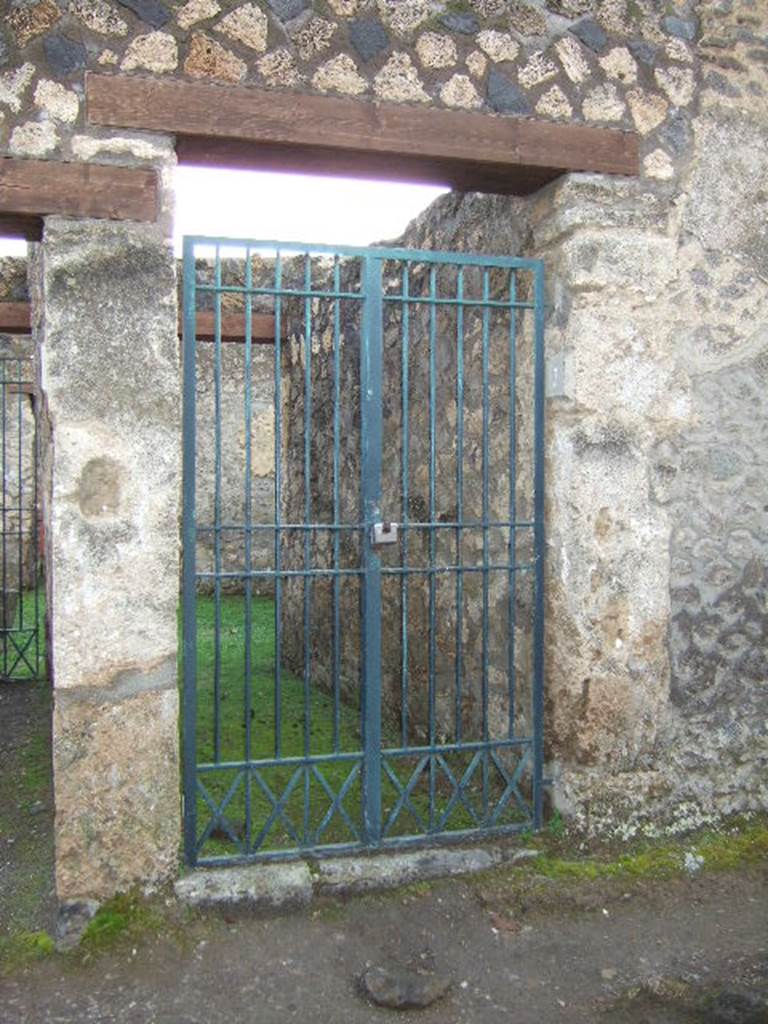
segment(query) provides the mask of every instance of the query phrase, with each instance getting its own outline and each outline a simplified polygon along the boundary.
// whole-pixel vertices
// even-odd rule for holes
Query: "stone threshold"
[[[195,870],[177,881],[174,887],[177,898],[188,905],[200,908],[236,908],[258,910],[275,910],[303,908],[319,897],[346,897],[382,891],[414,883],[461,875],[473,874],[503,865],[509,865],[539,856],[539,850],[496,845],[467,848],[437,848],[360,856],[346,856],[319,860],[260,863]]]

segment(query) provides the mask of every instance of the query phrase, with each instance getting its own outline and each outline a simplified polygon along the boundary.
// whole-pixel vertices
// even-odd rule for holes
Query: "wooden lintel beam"
[[[0,217],[9,216],[21,224],[28,220],[50,214],[118,220],[155,221],[158,211],[158,188],[156,172],[152,169],[29,159],[0,158]]]
[[[221,337],[223,342],[245,342],[245,313],[221,313]],[[252,341],[256,344],[269,344],[275,342],[275,317],[269,314],[252,314]],[[198,341],[215,341],[215,313],[204,311],[196,314],[196,337]],[[179,331],[181,335],[182,326],[180,321]]]
[[[0,237],[7,238],[19,238],[28,241],[41,241],[43,222],[41,217],[33,216],[26,216],[0,213]]]
[[[31,332],[31,321],[30,304],[26,302],[0,302],[0,333],[26,335]],[[223,313],[221,317],[221,336],[223,342],[245,342],[245,315],[236,313]],[[252,340],[254,344],[269,344],[275,342],[275,317],[269,314],[252,314]],[[213,312],[197,312],[197,327],[196,336],[199,341],[213,341],[215,337],[215,316]],[[182,331],[181,314],[179,324],[179,335]]]
[[[162,131],[176,135],[180,158],[186,162],[204,162],[256,167],[268,165],[346,173],[376,173],[381,176],[434,181],[468,189],[524,194],[567,171],[587,171],[631,175],[639,173],[639,145],[635,133],[571,124],[559,124],[473,112],[439,110],[295,93],[269,92],[252,88],[89,73],[86,78],[87,118],[90,125]]]
[[[26,302],[0,302],[0,333],[18,335],[28,335],[31,331],[31,319],[30,304]]]

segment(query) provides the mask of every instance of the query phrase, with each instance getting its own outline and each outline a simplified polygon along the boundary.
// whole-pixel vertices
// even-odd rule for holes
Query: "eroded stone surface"
[[[625,104],[613,83],[608,83],[590,91],[585,98],[582,107],[584,117],[588,120],[602,122],[611,122],[621,120],[625,112]]]
[[[518,73],[518,79],[521,84],[528,88],[542,83],[556,76],[557,74],[557,69],[553,62],[540,53],[532,56],[527,63]]]
[[[123,70],[143,69],[157,73],[167,73],[172,71],[178,66],[178,47],[175,38],[167,32],[154,32],[147,35],[138,37],[132,41],[121,64]]]
[[[203,33],[195,33],[192,38],[188,54],[184,64],[184,70],[190,76],[200,78],[210,78],[221,81],[235,83],[243,79],[247,71],[246,64],[215,40]]]
[[[293,37],[300,59],[306,61],[311,60],[314,56],[327,50],[336,31],[337,24],[321,17],[313,17],[303,25]]]
[[[128,32],[128,26],[125,20],[119,16],[115,8],[104,0],[70,0],[68,11],[83,22],[86,26],[94,31],[104,35],[125,36]]]
[[[116,703],[60,699],[55,700],[53,749],[56,802],[57,893],[60,900],[103,900],[138,883],[162,882],[176,872],[180,823],[178,787],[178,698],[174,687],[158,692],[149,691]]]
[[[27,63],[13,71],[6,72],[0,75],[0,103],[8,107],[12,112],[19,112],[21,108],[23,95],[34,78],[35,68],[31,63]]]
[[[474,85],[467,75],[456,74],[451,77],[441,89],[441,98],[446,105],[452,107],[466,109],[478,108],[482,105],[482,101]]]
[[[496,63],[507,61],[513,61],[517,56],[520,49],[519,45],[508,33],[504,33],[494,30],[487,30],[479,33],[476,39],[477,44],[490,59]]]
[[[37,84],[34,96],[35,103],[49,118],[66,123],[73,123],[77,118],[79,110],[79,98],[76,93],[53,81],[42,79]]]
[[[658,95],[650,95],[639,90],[632,90],[627,95],[627,99],[635,127],[640,134],[645,135],[657,128],[665,119],[668,109],[668,103],[664,98]]]
[[[32,157],[45,157],[56,149],[59,139],[57,129],[51,121],[46,122],[28,122],[13,129],[9,143],[10,152],[14,155]]]
[[[557,119],[569,119],[573,113],[571,104],[563,91],[558,85],[553,86],[543,94],[537,103],[536,110],[541,115]]]
[[[591,73],[590,67],[579,44],[576,40],[566,36],[557,42],[555,48],[564,69],[570,80],[575,83],[582,83]]]
[[[374,88],[376,93],[380,98],[402,102],[416,102],[425,103],[429,102],[429,97],[425,90],[417,71],[409,55],[404,52],[395,52],[375,77],[374,82]]]
[[[267,18],[263,11],[252,2],[241,6],[232,11],[216,24],[216,29],[231,38],[260,53],[266,50],[268,25]]]
[[[319,67],[313,78],[313,86],[323,92],[334,91],[349,95],[358,95],[365,92],[368,87],[368,82],[359,74],[356,63],[347,54],[339,54]]]
[[[54,0],[40,0],[36,3],[19,5],[10,10],[5,16],[7,23],[14,33],[18,45],[22,47],[35,37],[44,33],[59,21],[61,13]]]
[[[47,532],[57,570],[52,583],[54,666],[57,688],[104,687],[126,665],[141,665],[167,657],[176,647],[177,564],[178,445],[179,414],[175,271],[173,259],[157,226],[48,220],[43,288],[46,299],[45,387],[56,439],[52,483],[55,517]],[[104,498],[105,515],[89,497],[88,467],[112,466],[120,498]],[[143,486],[139,467],[152,465],[152,486]],[[146,372],[151,365],[156,388],[147,387]],[[106,485],[96,492],[107,495]]]
[[[265,55],[257,63],[257,67],[260,73],[270,85],[288,88],[296,87],[303,80],[297,68],[293,55],[289,49],[282,47]],[[325,76],[320,77],[325,81]]]
[[[416,50],[420,61],[425,67],[436,68],[453,67],[457,62],[457,49],[454,40],[448,35],[432,32],[427,32],[420,35],[416,43]]]
[[[217,0],[189,0],[177,13],[177,21],[180,27],[185,30],[201,21],[215,17],[222,10]]]

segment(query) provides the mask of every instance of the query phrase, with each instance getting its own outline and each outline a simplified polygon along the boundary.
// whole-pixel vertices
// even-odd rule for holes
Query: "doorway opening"
[[[521,830],[540,824],[542,751],[543,341],[543,268],[537,260],[393,248],[360,248],[188,237],[184,248],[184,616],[185,847],[188,862],[204,864],[389,847]]]

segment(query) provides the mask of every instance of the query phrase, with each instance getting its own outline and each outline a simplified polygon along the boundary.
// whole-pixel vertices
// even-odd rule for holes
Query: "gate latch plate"
[[[387,521],[374,523],[372,529],[372,545],[378,545],[393,544],[398,542],[398,524]]]

